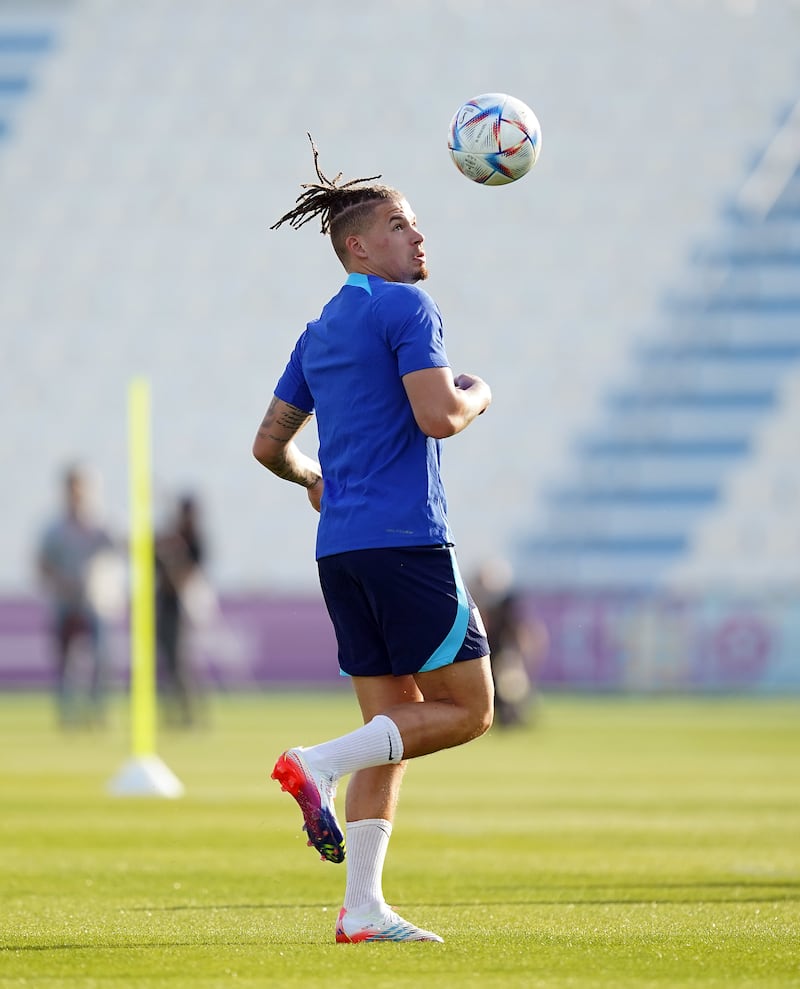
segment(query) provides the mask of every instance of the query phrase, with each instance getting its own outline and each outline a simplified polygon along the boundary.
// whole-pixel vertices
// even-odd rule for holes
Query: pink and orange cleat
[[[435,933],[421,929],[406,921],[388,907],[370,916],[356,915],[342,908],[338,916],[336,927],[336,943],[356,943],[376,941],[421,941],[442,943],[443,939]]]
[[[334,806],[336,787],[335,781],[329,777],[312,769],[303,757],[301,748],[294,748],[286,751],[278,758],[270,777],[279,782],[282,790],[289,793],[297,802],[303,814],[309,846],[313,846],[321,855],[322,859],[336,863],[344,862],[345,846],[344,836],[336,817]]]

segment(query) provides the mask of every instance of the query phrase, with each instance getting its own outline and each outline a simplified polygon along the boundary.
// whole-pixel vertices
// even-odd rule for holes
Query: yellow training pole
[[[130,635],[131,665],[131,719],[132,753],[135,758],[153,755],[156,750],[155,616],[154,611],[154,547],[151,496],[150,399],[148,382],[141,377],[130,381],[128,401],[130,542],[131,592]]]
[[[154,546],[151,483],[151,427],[149,384],[143,377],[131,379],[128,392],[128,433],[131,591],[130,596],[130,712],[132,756],[109,785],[110,793],[121,796],[154,796],[177,797],[183,794],[183,785],[156,755],[156,642],[155,629]]]

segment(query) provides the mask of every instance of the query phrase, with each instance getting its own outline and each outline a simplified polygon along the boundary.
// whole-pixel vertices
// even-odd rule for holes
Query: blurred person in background
[[[55,662],[57,712],[62,728],[99,726],[105,722],[109,653],[108,633],[110,620],[121,612],[124,601],[124,564],[111,535],[100,519],[97,501],[97,480],[91,471],[81,465],[72,465],[63,474],[63,508],[60,514],[46,526],[39,544],[37,558],[38,573],[50,601]]]
[[[472,583],[474,596],[483,616],[491,651],[492,674],[495,687],[495,718],[499,727],[510,727],[530,724],[535,710],[538,671],[547,649],[547,631],[542,622],[529,620],[525,614],[520,597],[514,588],[512,567],[507,560],[500,558],[487,561],[480,569]]]
[[[200,694],[191,653],[191,634],[193,626],[202,624],[215,602],[204,572],[207,549],[206,540],[201,521],[199,504],[195,495],[187,494],[178,499],[174,517],[156,537],[155,550],[156,636],[159,660],[159,685],[164,694],[166,723],[175,727],[189,727],[196,723],[199,712]]]

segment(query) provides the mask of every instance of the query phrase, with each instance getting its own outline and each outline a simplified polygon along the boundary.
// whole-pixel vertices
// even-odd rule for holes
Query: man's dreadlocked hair
[[[324,175],[319,164],[319,152],[310,134],[309,135],[318,182],[302,184],[303,191],[297,199],[294,207],[269,228],[275,230],[285,223],[297,230],[315,217],[320,216],[321,234],[330,234],[333,246],[340,260],[344,260],[344,239],[358,229],[375,204],[381,201],[401,200],[403,196],[397,190],[382,184],[374,184],[382,175],[353,179],[340,184],[341,172],[331,179]]]

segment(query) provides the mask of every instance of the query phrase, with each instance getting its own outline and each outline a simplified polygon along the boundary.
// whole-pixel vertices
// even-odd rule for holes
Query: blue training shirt
[[[417,425],[401,379],[405,374],[426,368],[449,367],[443,341],[441,313],[431,297],[419,286],[390,282],[373,275],[351,274],[343,287],[302,334],[274,391],[278,398],[318,417],[319,457],[325,484],[317,536],[316,558],[358,549],[452,543],[440,470],[441,441],[426,436]]]

